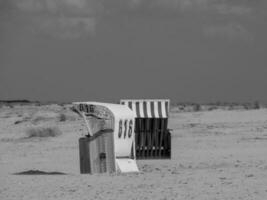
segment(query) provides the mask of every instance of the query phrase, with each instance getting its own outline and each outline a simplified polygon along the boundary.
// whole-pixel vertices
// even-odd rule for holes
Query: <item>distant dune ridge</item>
[[[208,103],[187,102],[178,102],[172,101],[171,107],[173,111],[186,111],[186,112],[202,110],[204,111],[209,110],[221,109],[226,110],[250,109],[252,109],[267,108],[267,103],[262,103],[256,100],[257,101],[249,102],[220,102],[220,101]],[[23,99],[25,100],[0,100],[0,106],[5,106],[26,105],[34,105],[38,106],[47,105],[53,105],[53,104],[61,106],[68,105],[67,107],[69,108],[71,103],[69,102],[46,101],[35,101],[27,100]]]

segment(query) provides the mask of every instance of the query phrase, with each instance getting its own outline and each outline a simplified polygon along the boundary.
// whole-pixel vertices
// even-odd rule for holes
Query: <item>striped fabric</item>
[[[136,113],[137,118],[168,118],[170,100],[166,99],[158,99],[138,100],[122,99],[124,100],[120,100],[120,104],[126,105]]]

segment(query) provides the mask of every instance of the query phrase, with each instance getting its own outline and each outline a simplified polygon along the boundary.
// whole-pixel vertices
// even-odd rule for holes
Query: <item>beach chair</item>
[[[106,103],[92,102],[73,102],[75,112],[76,110],[84,120],[87,128],[87,134],[79,139],[80,165],[80,173],[105,173],[122,172],[120,173],[129,172],[138,172],[138,168],[136,163],[135,148],[135,135],[134,131],[135,115],[133,111],[123,105]]]
[[[133,110],[136,115],[135,120],[135,141],[136,159],[171,159],[171,134],[168,128],[168,118],[169,112],[170,100],[166,99],[123,99],[119,102]]]

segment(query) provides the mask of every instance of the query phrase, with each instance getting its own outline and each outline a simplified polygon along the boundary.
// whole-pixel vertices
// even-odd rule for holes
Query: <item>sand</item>
[[[172,134],[172,160],[137,160],[140,172],[136,174],[109,174],[83,175],[79,174],[78,139],[86,130],[82,120],[66,108],[56,105],[47,106],[16,106],[12,108],[4,107],[0,108],[0,200],[22,199],[29,200],[44,199],[67,200],[80,199],[176,199],[187,200],[195,199],[199,200],[216,199],[256,199],[260,200],[267,199],[267,109],[254,110],[226,111],[219,110],[200,112],[172,113],[169,122],[169,128],[173,129]],[[61,130],[62,134],[55,137],[41,138],[27,138],[26,131],[33,127],[56,127]],[[66,174],[41,175],[14,175],[27,170],[37,170],[45,172],[58,172]]]

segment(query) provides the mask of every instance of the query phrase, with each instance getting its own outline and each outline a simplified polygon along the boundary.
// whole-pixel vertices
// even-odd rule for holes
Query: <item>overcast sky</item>
[[[256,100],[267,102],[267,0],[261,0],[100,0],[0,0],[0,99],[20,99],[64,101],[116,101],[122,98],[169,98],[174,102],[189,101],[201,102],[222,101],[252,101]]]

